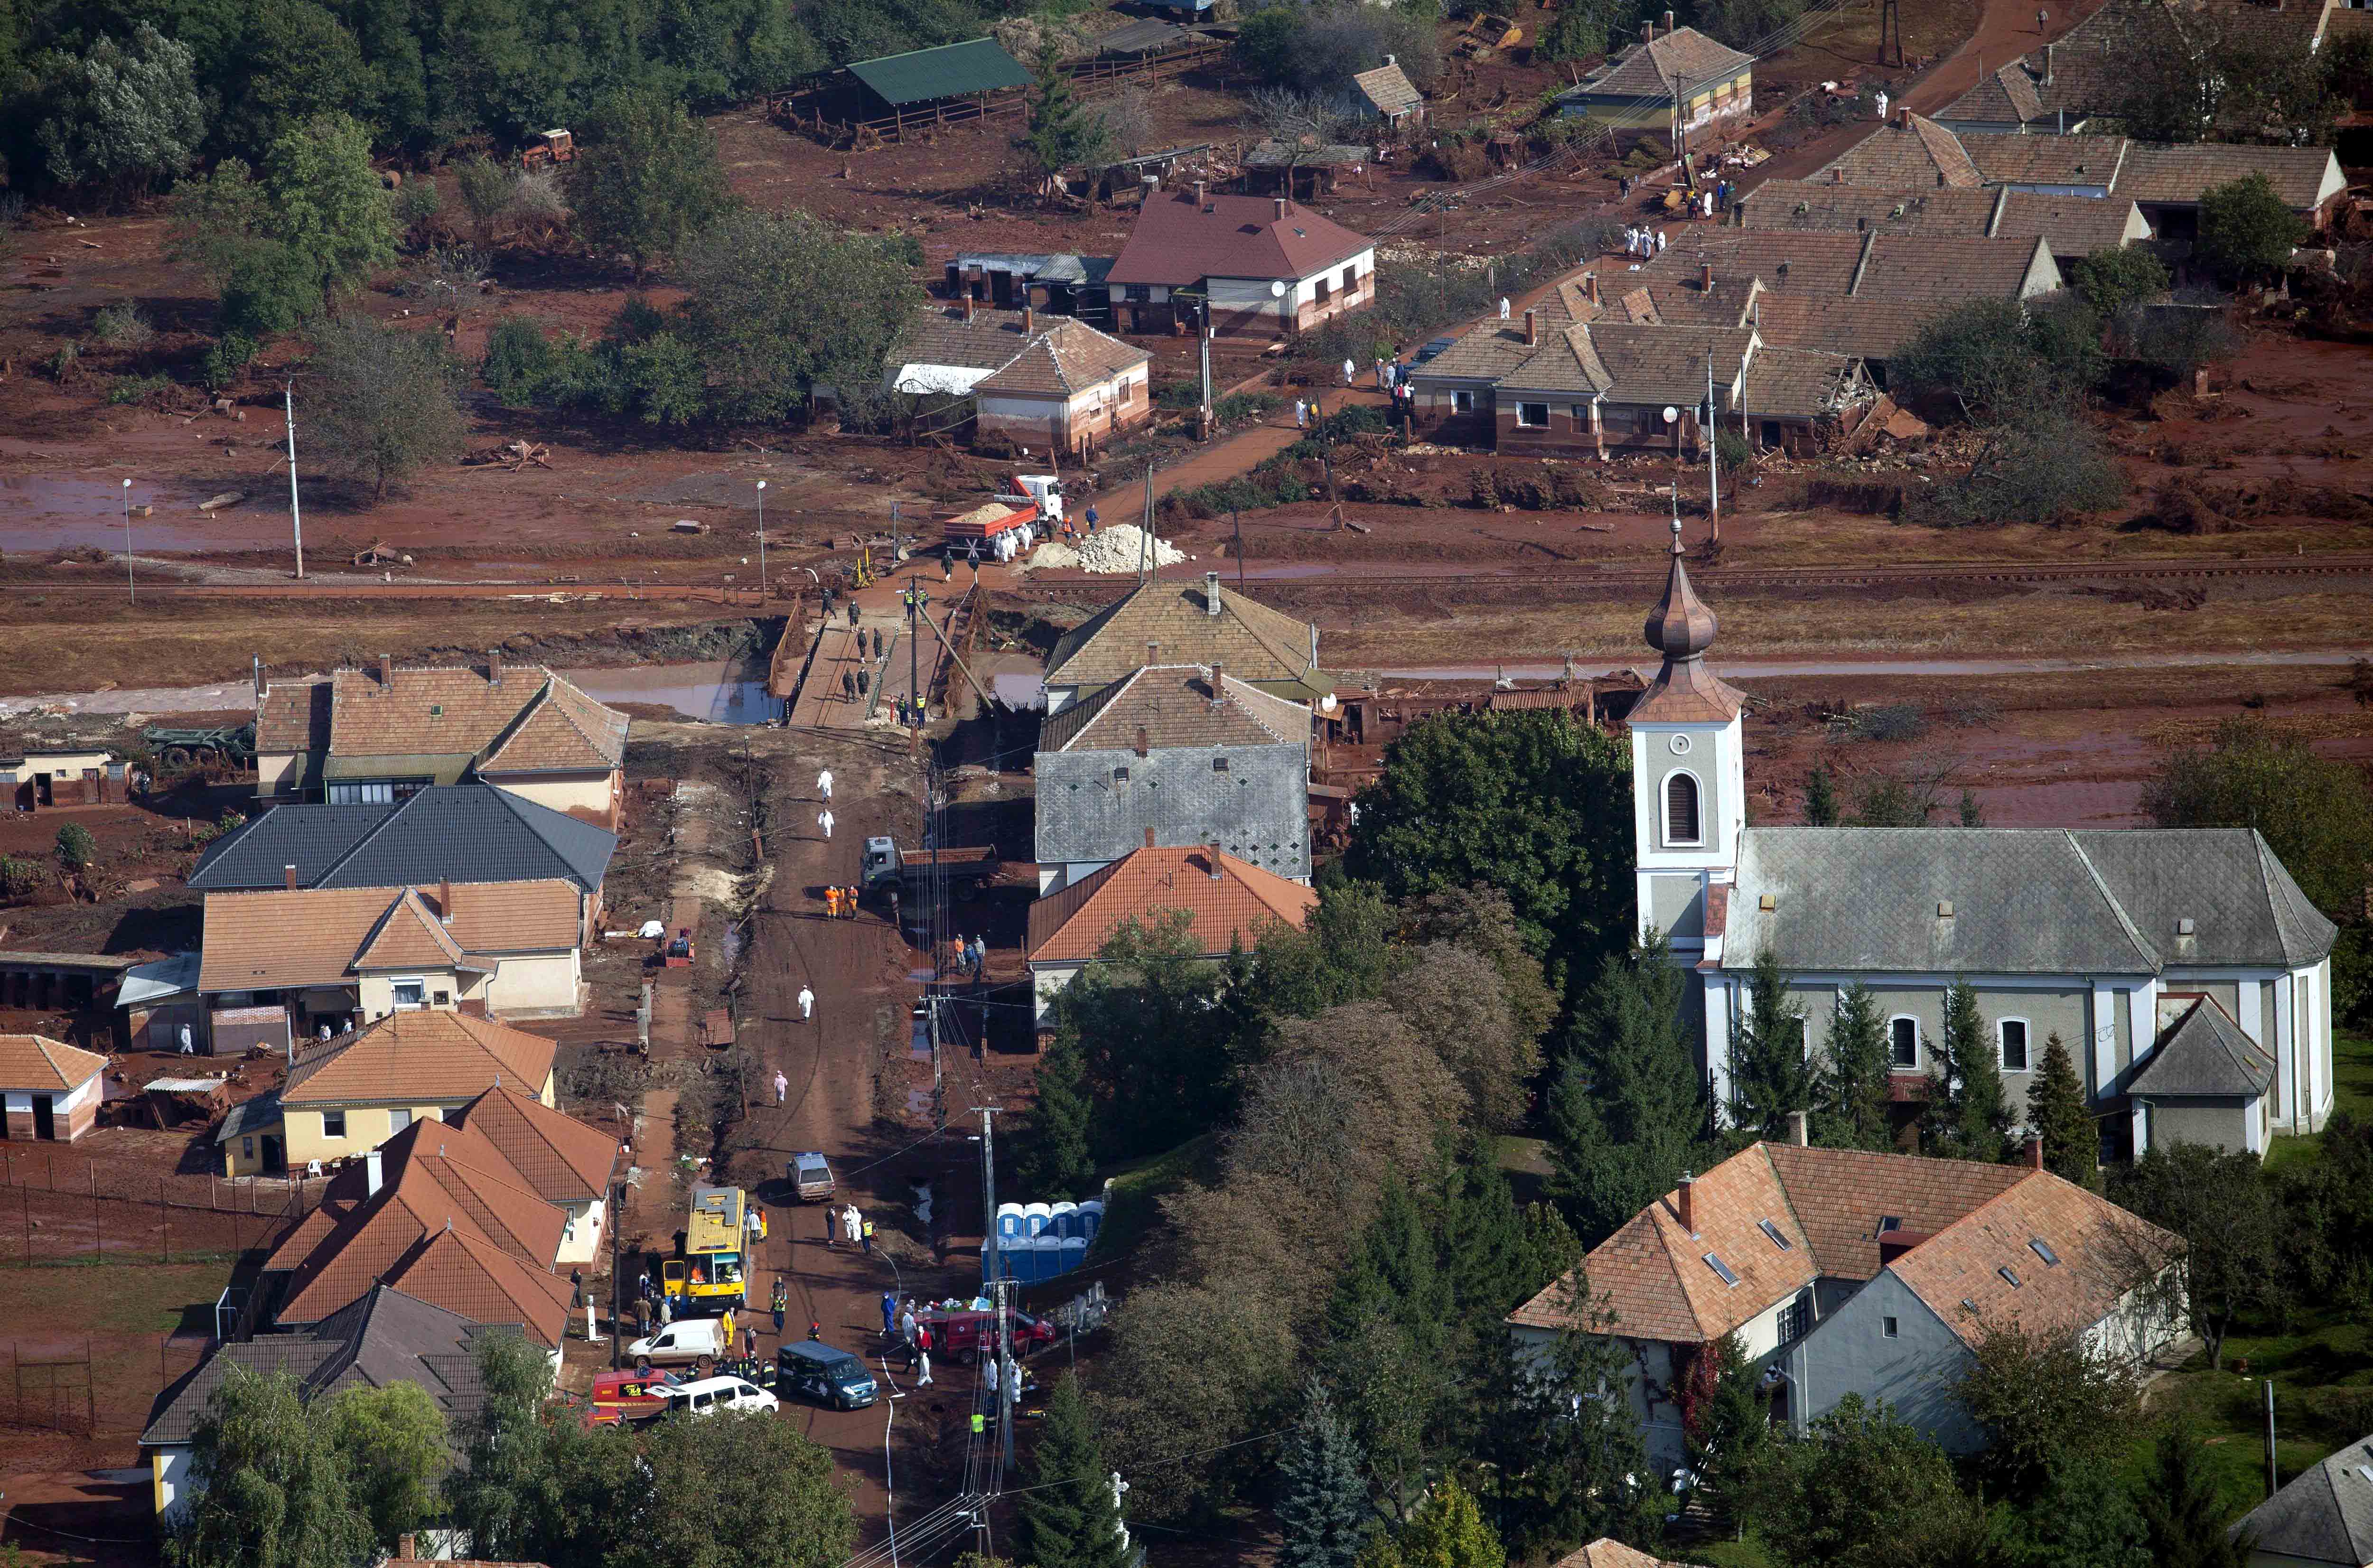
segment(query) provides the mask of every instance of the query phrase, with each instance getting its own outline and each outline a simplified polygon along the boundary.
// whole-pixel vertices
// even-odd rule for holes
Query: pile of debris
[[[470,451],[461,460],[465,466],[500,466],[516,474],[531,464],[550,470],[549,449],[546,445],[532,443],[523,439],[513,439],[499,446]]]
[[[1074,569],[1098,574],[1116,574],[1139,571],[1147,560],[1147,537],[1137,525],[1123,523],[1105,528],[1074,545],[1052,541],[1039,544],[1026,564],[1030,569]],[[1157,568],[1188,559],[1185,553],[1155,536],[1151,542],[1151,563]]]

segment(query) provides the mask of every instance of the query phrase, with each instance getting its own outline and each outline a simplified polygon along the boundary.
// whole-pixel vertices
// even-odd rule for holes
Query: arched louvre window
[[[1666,789],[1666,840],[1674,844],[1693,844],[1701,842],[1699,786],[1696,778],[1685,773],[1676,773],[1668,778]]]

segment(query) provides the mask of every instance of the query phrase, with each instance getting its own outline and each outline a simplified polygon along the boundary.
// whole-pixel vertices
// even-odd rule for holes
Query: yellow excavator
[[[877,579],[879,575],[873,565],[871,556],[871,544],[860,546],[860,555],[852,573],[851,585],[853,590],[860,590],[871,586]]]

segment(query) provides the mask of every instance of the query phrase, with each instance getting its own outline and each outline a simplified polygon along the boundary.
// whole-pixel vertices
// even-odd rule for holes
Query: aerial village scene
[[[0,0],[0,1568],[2373,1568],[2373,6],[2290,0]]]

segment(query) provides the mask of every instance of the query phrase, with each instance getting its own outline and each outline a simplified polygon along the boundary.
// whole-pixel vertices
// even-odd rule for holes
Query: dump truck
[[[1064,499],[1058,474],[1018,474],[1011,477],[1011,490],[995,496],[989,501],[942,520],[943,537],[951,544],[987,543],[1003,533],[1028,527],[1042,537],[1064,520]]]
[[[869,891],[894,884],[909,889],[921,885],[933,874],[934,868],[953,885],[979,886],[995,877],[1000,866],[995,846],[958,846],[919,850],[899,847],[889,836],[869,837],[865,843],[862,863],[863,886]]]
[[[677,1256],[662,1261],[662,1291],[689,1312],[720,1312],[744,1305],[746,1296],[743,1250],[746,1244],[747,1199],[739,1188],[696,1185],[693,1191],[685,1231],[679,1235]]]

